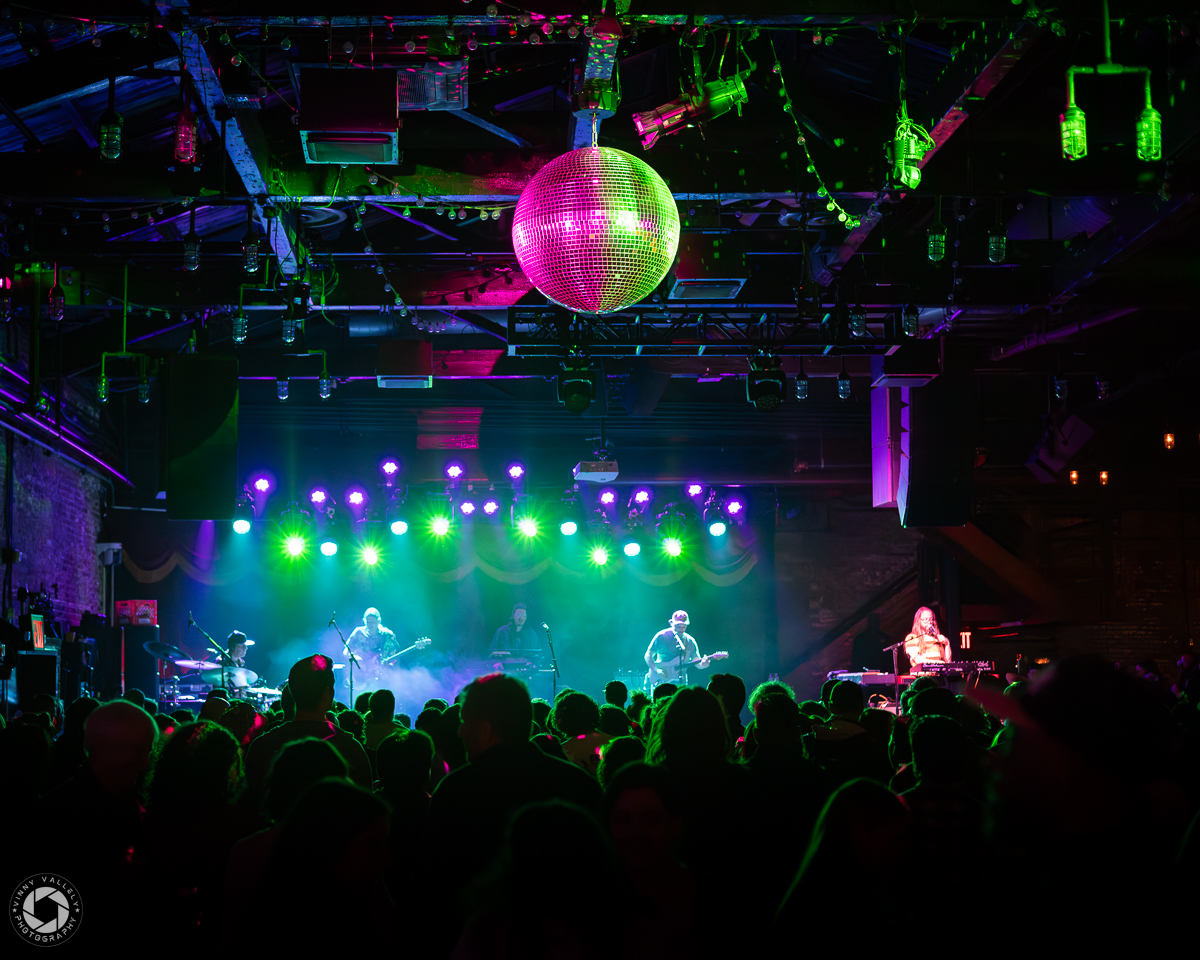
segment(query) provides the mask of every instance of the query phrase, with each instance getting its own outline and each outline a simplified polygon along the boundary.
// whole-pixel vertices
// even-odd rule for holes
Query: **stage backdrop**
[[[526,542],[501,523],[466,524],[441,540],[414,532],[402,537],[379,535],[380,559],[373,567],[362,562],[357,548],[344,544],[335,557],[321,556],[312,537],[307,554],[296,560],[285,555],[277,525],[258,523],[249,535],[237,536],[224,523],[169,523],[159,514],[118,512],[124,549],[118,599],[157,599],[162,639],[200,658],[207,643],[196,630],[187,631],[188,615],[219,640],[238,627],[256,641],[247,663],[272,686],[278,686],[295,660],[318,651],[345,662],[331,614],[345,635],[360,622],[365,607],[379,607],[385,623],[406,645],[422,635],[434,639],[430,649],[405,657],[406,668],[390,678],[405,711],[413,711],[429,696],[452,696],[463,683],[484,669],[492,632],[508,619],[513,603],[525,601],[533,628],[547,621],[553,634],[561,673],[560,684],[582,689],[600,700],[604,684],[618,668],[644,669],[641,658],[653,633],[665,626],[673,610],[687,609],[702,652],[729,650],[730,658],[713,669],[737,673],[751,684],[765,677],[775,660],[776,616],[771,540],[758,537],[752,524],[733,528],[725,538],[693,537],[681,558],[666,558],[655,546],[632,560],[617,552],[602,568],[589,561],[585,535],[565,539],[556,531]]]

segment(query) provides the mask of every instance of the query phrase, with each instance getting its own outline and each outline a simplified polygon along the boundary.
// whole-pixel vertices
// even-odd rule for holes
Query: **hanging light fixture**
[[[65,295],[58,283],[57,274],[57,263],[54,263],[54,281],[48,295],[48,319],[53,322],[58,323],[63,321],[65,314]]]
[[[1145,105],[1136,125],[1137,149],[1138,159],[1146,162],[1159,161],[1162,156],[1162,115],[1151,105],[1150,72],[1146,68],[1145,79]]]
[[[200,251],[201,239],[195,230],[196,210],[194,205],[190,212],[190,225],[188,234],[183,237],[183,268],[189,271],[194,271],[198,269],[200,260]]]
[[[244,343],[248,335],[248,318],[245,313],[240,312],[233,317],[232,324],[232,338],[235,344],[239,344]]]
[[[1067,73],[1067,105],[1060,117],[1061,142],[1063,155],[1067,160],[1079,160],[1087,155],[1086,119],[1083,111],[1075,104],[1074,75],[1076,68],[1070,68]],[[1090,68],[1084,68],[1088,72],[1092,72]]]
[[[103,362],[102,364],[102,371],[97,381],[96,392],[96,398],[99,403],[106,404],[109,398],[109,382],[107,377],[103,370]]]
[[[850,399],[851,395],[851,380],[843,366],[842,370],[839,374],[837,380],[837,391],[839,399],[844,400]]]
[[[106,160],[113,161],[121,156],[123,135],[123,118],[117,113],[115,105],[116,81],[115,75],[109,77],[108,106],[100,119],[100,134],[99,141],[101,157]]]
[[[946,244],[946,230],[941,221],[941,197],[939,196],[936,201],[935,223],[929,229],[927,235],[927,251],[928,259],[933,262],[941,261],[944,257]]]
[[[997,197],[996,206],[996,222],[989,231],[988,238],[988,259],[993,263],[1003,263],[1006,258],[1006,235],[1002,221],[1002,201]]]
[[[254,230],[253,217],[253,205],[247,204],[246,233],[241,242],[243,266],[246,273],[253,274],[259,270],[259,249],[258,238]]]
[[[919,332],[920,310],[915,304],[909,304],[904,307],[902,318],[902,328],[905,335],[909,337],[916,337]]]
[[[194,164],[197,157],[197,123],[186,101],[186,93],[189,79],[186,70],[181,77],[180,90],[180,112],[176,120],[174,133],[175,137],[174,148],[174,153],[176,161],[182,164]]]

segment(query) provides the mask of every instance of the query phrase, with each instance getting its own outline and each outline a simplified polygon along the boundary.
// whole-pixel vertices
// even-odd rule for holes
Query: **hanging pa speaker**
[[[943,375],[925,386],[916,388],[901,388],[901,458],[897,489],[897,503],[903,527],[942,526],[963,526],[968,522],[975,443],[975,390],[972,378],[966,374]]]
[[[167,519],[172,520],[231,520],[238,495],[238,364],[235,358],[198,354],[172,356],[168,373],[167,474],[166,493]]]

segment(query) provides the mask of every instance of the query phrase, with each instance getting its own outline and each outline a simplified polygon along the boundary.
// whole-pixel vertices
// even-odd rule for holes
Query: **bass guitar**
[[[416,640],[412,645],[389,656],[380,660],[381,665],[387,665],[410,651],[424,649],[433,643],[432,639],[427,637],[423,637]]]
[[[696,665],[705,660],[711,661],[724,659],[729,656],[728,651],[719,651],[703,657],[681,663],[677,660],[664,661],[657,664],[657,676],[652,677],[650,672],[645,673],[644,684],[647,690],[661,683],[666,682],[678,683],[682,673],[687,667]]]

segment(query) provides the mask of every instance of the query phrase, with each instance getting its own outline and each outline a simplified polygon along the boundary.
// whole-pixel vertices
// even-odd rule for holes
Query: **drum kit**
[[[194,701],[198,698],[180,692],[180,687],[190,687],[194,690],[198,683],[209,688],[224,687],[232,697],[249,701],[262,710],[282,695],[282,690],[269,687],[254,671],[238,666],[222,666],[218,662],[190,659],[186,653],[171,643],[152,641],[142,644],[145,651],[160,661],[169,662],[185,673],[161,681],[160,700],[175,706]]]

